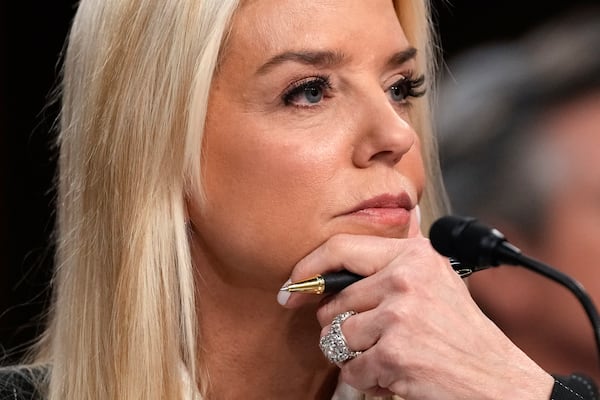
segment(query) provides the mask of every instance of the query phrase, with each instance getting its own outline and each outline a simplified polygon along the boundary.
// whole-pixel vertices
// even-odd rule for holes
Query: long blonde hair
[[[52,365],[47,399],[174,399],[199,398],[206,392],[208,367],[197,360],[198,336],[193,265],[189,250],[185,205],[186,195],[200,189],[200,149],[211,81],[238,0],[81,0],[70,34],[64,67],[59,143],[60,149],[58,191],[58,236],[53,308],[47,332],[40,343],[39,361]],[[427,1],[401,0],[395,2],[399,18],[410,41],[420,50],[417,63],[433,79],[432,44]],[[439,212],[439,187],[427,97],[417,102],[415,124],[424,145],[424,157],[431,179],[421,205],[426,224]]]

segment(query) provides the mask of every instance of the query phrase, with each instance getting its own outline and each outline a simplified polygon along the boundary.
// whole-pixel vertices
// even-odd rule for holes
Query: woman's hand
[[[464,283],[449,265],[448,260],[435,252],[428,240],[414,231],[411,238],[399,239],[343,234],[333,236],[298,263],[292,273],[291,280],[296,281],[318,274],[344,269],[367,277],[324,300],[316,315],[322,327],[322,336],[329,332],[331,322],[337,314],[352,310],[357,313],[342,323],[342,330],[350,349],[363,352],[359,356],[340,365],[341,379],[362,392],[379,395],[393,393],[408,399],[549,399],[554,380],[522,352],[484,315],[473,301]],[[292,294],[284,306],[294,308],[314,299],[314,295]]]

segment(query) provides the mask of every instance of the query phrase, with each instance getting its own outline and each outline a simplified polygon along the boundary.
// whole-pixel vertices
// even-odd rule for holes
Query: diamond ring
[[[331,325],[329,332],[320,339],[320,347],[324,355],[333,363],[342,363],[352,359],[363,353],[360,351],[354,351],[349,348],[341,329],[341,326],[344,321],[351,316],[357,313],[353,311],[349,311],[340,314],[335,317]]]

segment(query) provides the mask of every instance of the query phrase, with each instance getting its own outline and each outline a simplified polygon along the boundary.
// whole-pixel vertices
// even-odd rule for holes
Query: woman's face
[[[411,126],[409,111],[412,96],[420,90],[414,59],[414,50],[407,41],[389,0],[325,0],[319,1],[260,0],[244,2],[234,18],[232,31],[212,86],[203,147],[203,174],[206,202],[191,200],[190,216],[197,232],[196,249],[226,279],[233,284],[251,281],[272,290],[285,281],[294,263],[334,234],[346,233],[401,237],[407,234],[411,210],[417,203],[424,185],[424,174],[417,135]]]

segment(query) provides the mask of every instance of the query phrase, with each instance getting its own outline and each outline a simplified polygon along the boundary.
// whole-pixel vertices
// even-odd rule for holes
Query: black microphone
[[[495,229],[486,226],[478,222],[474,217],[444,216],[435,221],[430,230],[430,238],[432,246],[441,254],[448,257],[453,257],[466,264],[481,269],[502,264],[519,264],[517,260],[522,251],[508,242],[502,233]]]
[[[430,228],[429,238],[434,249],[442,255],[455,258],[460,262],[471,266],[474,272],[490,267],[506,264],[523,266],[557,282],[565,287],[575,295],[583,307],[592,325],[598,353],[600,357],[600,317],[594,303],[581,284],[569,276],[552,267],[525,255],[515,246],[508,242],[504,235],[496,229],[488,227],[478,222],[474,217],[444,216],[435,221]]]

